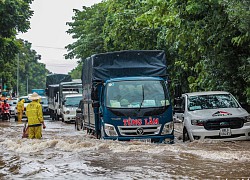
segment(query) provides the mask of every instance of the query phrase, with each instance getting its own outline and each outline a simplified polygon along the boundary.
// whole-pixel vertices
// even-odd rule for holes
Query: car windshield
[[[150,80],[152,81],[121,81],[109,83],[107,84],[106,93],[106,106],[112,108],[135,108],[156,107],[160,107],[164,106],[169,105],[169,100],[167,92],[167,89],[164,81],[154,80],[156,81]]]
[[[206,109],[210,109],[227,108],[238,108],[239,106],[237,102],[233,97],[232,95],[228,94],[213,94],[211,95],[205,95],[189,96],[188,99],[188,110],[191,111]]]
[[[65,106],[69,106],[78,107],[79,103],[82,98],[82,96],[78,96],[80,97],[66,97],[65,100]]]
[[[32,101],[27,98],[29,97],[22,98],[21,96],[20,100],[24,99],[24,103],[30,103]]]

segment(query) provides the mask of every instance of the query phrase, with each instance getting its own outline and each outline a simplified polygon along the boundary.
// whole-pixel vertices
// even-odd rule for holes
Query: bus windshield
[[[150,80],[152,81],[120,81],[109,83],[107,84],[106,93],[106,106],[112,108],[135,108],[156,107],[160,107],[169,105],[169,99],[166,86],[164,81]]]

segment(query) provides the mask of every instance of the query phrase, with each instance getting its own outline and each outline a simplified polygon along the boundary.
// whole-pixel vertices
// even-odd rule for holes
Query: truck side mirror
[[[174,94],[175,98],[181,97],[182,96],[182,92],[181,85],[180,84],[176,84],[175,87],[175,93]]]
[[[95,101],[98,101],[98,90],[97,86],[93,86],[95,87],[92,87],[91,92],[91,99]]]
[[[94,101],[92,104],[93,109],[94,108],[96,108],[100,107],[100,105],[99,101]]]
[[[175,98],[174,101],[174,113],[184,113],[184,110],[182,105],[183,99],[184,98],[179,97],[177,98]]]

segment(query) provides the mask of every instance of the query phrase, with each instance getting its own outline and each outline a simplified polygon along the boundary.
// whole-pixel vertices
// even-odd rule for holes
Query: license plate
[[[220,131],[220,136],[231,136],[231,129],[229,128],[221,128]]]
[[[129,141],[134,142],[140,142],[147,143],[151,143],[151,139],[132,139]]]

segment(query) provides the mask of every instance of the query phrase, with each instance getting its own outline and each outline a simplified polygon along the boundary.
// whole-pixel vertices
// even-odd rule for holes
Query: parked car
[[[18,100],[16,99],[12,99],[7,101],[10,106],[9,113],[10,111],[10,116],[14,116],[15,114],[15,109],[17,105]]]
[[[83,100],[80,100],[79,105],[78,103],[78,107],[76,110],[75,127],[76,129],[77,130],[79,131],[83,129],[83,124],[84,118],[83,114],[84,108]]]
[[[175,115],[183,121],[183,142],[188,140],[192,141],[197,140],[211,139],[226,140],[250,140],[250,116],[248,112],[244,109],[240,105],[233,95],[228,92],[220,91],[212,91],[208,92],[201,92],[187,93],[183,94],[180,98],[176,100],[177,104],[175,107]]]
[[[24,107],[23,118],[27,118],[26,113],[26,109],[27,105],[32,101],[28,99],[30,97],[28,96],[22,96],[18,98],[18,102],[23,99],[25,100],[24,103]],[[15,111],[15,121],[18,121],[17,108],[16,106]]]

